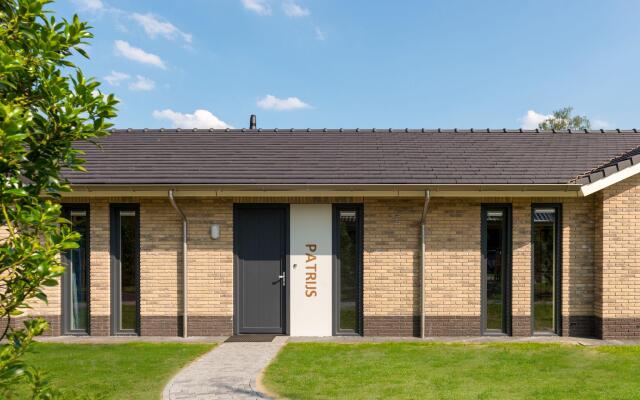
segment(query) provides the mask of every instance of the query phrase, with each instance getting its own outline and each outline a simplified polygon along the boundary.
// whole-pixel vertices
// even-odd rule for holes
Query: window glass
[[[539,332],[555,332],[555,297],[556,253],[557,255],[556,243],[557,221],[555,209],[534,209],[533,240],[533,270],[534,268],[533,297],[534,331]]]
[[[357,211],[339,211],[339,236],[340,248],[339,252],[340,258],[340,292],[339,329],[355,331],[357,328],[357,264]]]
[[[505,252],[504,245],[504,211],[487,211],[486,232],[487,249],[486,260],[486,329],[503,331],[504,295],[503,291],[504,285],[504,264],[505,260],[504,253]]]
[[[125,330],[136,330],[137,301],[136,275],[137,259],[136,216],[135,211],[121,211],[119,216],[120,218],[120,329]]]
[[[67,330],[74,331],[86,331],[88,326],[88,270],[86,253],[87,249],[86,234],[88,229],[87,222],[87,215],[86,211],[70,211],[69,221],[71,221],[73,230],[81,235],[77,248],[69,250],[67,254],[67,262],[65,278],[67,280],[66,285],[68,292],[65,297],[67,304],[66,310],[69,314],[67,318]]]

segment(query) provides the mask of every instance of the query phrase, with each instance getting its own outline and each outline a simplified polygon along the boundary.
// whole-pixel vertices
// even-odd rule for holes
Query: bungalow
[[[62,256],[68,267],[60,287],[51,289],[49,304],[35,304],[32,312],[51,321],[51,335],[139,335],[192,336],[261,333],[310,336],[348,335],[387,336],[563,335],[608,338],[640,338],[640,132],[591,130],[554,132],[509,130],[323,129],[129,130],[115,130],[97,146],[81,142],[76,147],[86,152],[88,173],[64,171],[75,190],[63,197],[64,212],[84,238],[79,248]]]

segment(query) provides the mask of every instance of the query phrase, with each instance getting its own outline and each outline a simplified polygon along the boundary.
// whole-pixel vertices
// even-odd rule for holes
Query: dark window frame
[[[90,298],[91,287],[90,242],[90,230],[91,226],[90,211],[90,205],[87,203],[62,203],[62,216],[66,219],[70,220],[71,212],[76,211],[82,211],[86,213],[86,222],[87,228],[84,236],[85,246],[86,247],[84,256],[86,268],[86,282],[87,286],[86,291],[87,301],[87,325],[86,330],[70,329],[70,310],[68,298],[70,289],[68,280],[69,276],[68,266],[69,262],[66,251],[61,254],[61,261],[65,267],[65,271],[61,279],[61,331],[63,335],[76,336],[87,336],[91,330],[91,313]]]
[[[512,203],[488,203],[486,204],[481,204],[481,322],[480,326],[482,335],[489,336],[512,336],[512,254],[513,250],[512,241],[513,230],[512,221]],[[486,329],[487,315],[487,301],[486,297],[487,273],[487,211],[503,211],[506,219],[505,223],[506,231],[503,238],[503,242],[506,248],[506,259],[503,283],[503,327],[502,332]]]
[[[541,335],[539,336],[552,335],[562,336],[562,277],[563,271],[562,264],[562,248],[563,214],[562,203],[532,203],[531,206],[531,297],[531,329],[532,335]],[[556,269],[554,279],[554,288],[555,292],[554,307],[555,316],[554,321],[556,327],[555,332],[551,333],[552,332],[535,331],[535,321],[534,286],[535,282],[534,259],[534,242],[535,236],[534,229],[534,210],[537,208],[555,208],[555,214],[556,244],[555,242]]]
[[[140,329],[140,244],[141,240],[140,233],[140,207],[138,203],[112,203],[110,206],[110,254],[111,266],[110,270],[111,288],[111,334],[115,336],[122,336],[139,335]],[[136,241],[135,245],[136,257],[135,275],[136,287],[136,325],[135,329],[119,329],[121,295],[119,267],[119,262],[116,256],[120,250],[120,229],[119,214],[121,211],[135,211],[136,235]]]
[[[332,205],[332,293],[332,334],[335,336],[363,336],[363,259],[364,237],[364,208],[362,204],[354,203],[337,203]],[[356,301],[356,309],[357,315],[355,330],[343,330],[339,329],[340,317],[340,284],[339,279],[340,273],[340,266],[339,251],[340,245],[339,222],[340,224],[339,215],[340,211],[355,211],[357,220],[356,231],[357,238],[356,249],[357,268],[356,277],[356,288],[357,292]]]

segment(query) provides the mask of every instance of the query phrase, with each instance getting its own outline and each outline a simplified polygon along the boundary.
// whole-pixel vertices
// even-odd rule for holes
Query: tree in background
[[[11,323],[12,319],[22,314],[32,300],[48,301],[43,287],[56,286],[64,270],[58,257],[61,252],[76,247],[79,235],[72,232],[68,221],[61,218],[61,208],[56,200],[61,192],[70,191],[70,186],[61,176],[61,169],[83,170],[81,153],[72,147],[73,142],[90,140],[108,134],[109,119],[115,116],[116,101],[113,95],[103,95],[98,89],[99,83],[86,77],[70,58],[76,54],[89,58],[83,47],[92,36],[89,26],[75,15],[71,20],[56,20],[51,11],[44,9],[51,0],[1,0],[0,5],[0,168],[0,254],[0,339],[8,340],[0,348],[0,395],[11,392],[9,387],[19,381],[29,381],[33,390],[33,398],[51,398],[53,393],[34,366],[27,366],[21,359],[32,340],[47,328],[47,323],[41,318],[26,319],[22,324]]]
[[[591,125],[589,119],[585,116],[572,116],[573,107],[565,107],[553,112],[552,116],[538,124],[539,129],[547,130],[580,129],[590,129]]]

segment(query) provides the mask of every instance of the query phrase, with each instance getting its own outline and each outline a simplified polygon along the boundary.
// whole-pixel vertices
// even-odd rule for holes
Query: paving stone
[[[163,400],[175,400],[192,399],[203,400],[214,399],[219,400],[230,399],[264,399],[269,398],[264,394],[259,392],[256,387],[256,379],[261,372],[271,361],[286,342],[287,337],[276,337],[272,343],[249,343],[245,342],[231,343],[222,343],[213,350],[181,370],[166,386],[163,393]]]

